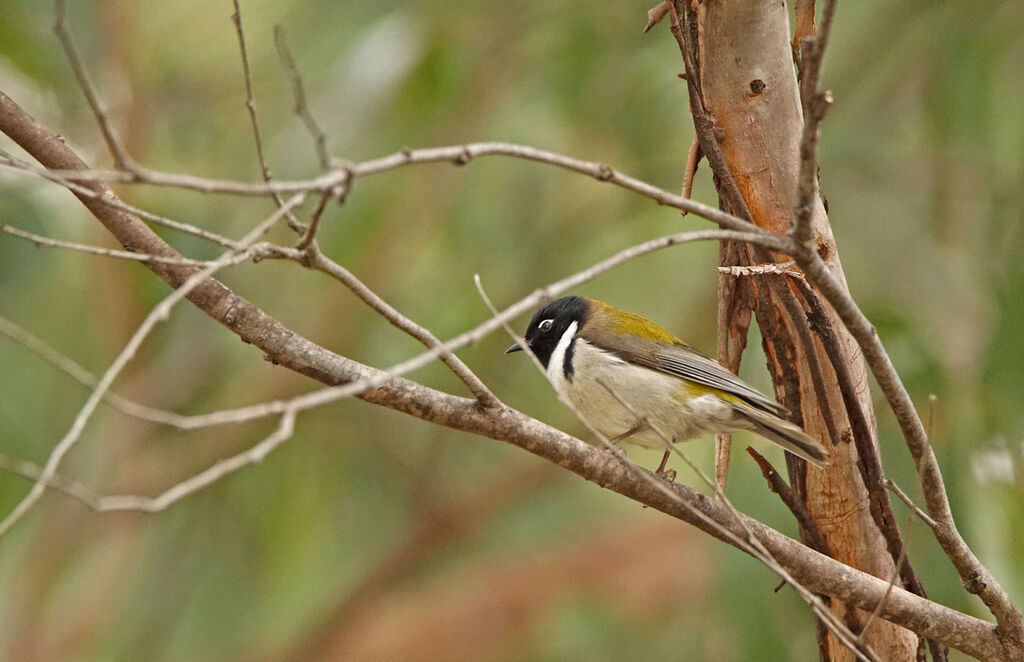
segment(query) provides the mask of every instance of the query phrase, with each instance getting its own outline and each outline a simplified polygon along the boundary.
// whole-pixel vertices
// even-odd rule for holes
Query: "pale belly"
[[[574,353],[575,370],[570,380],[561,375],[549,374],[558,392],[568,400],[585,423],[606,437],[614,438],[639,425],[643,428],[622,441],[663,450],[667,443],[656,429],[677,443],[709,433],[737,431],[748,427],[745,420],[738,417],[729,404],[712,395],[692,393],[688,382],[651,370],[629,364],[578,339]]]

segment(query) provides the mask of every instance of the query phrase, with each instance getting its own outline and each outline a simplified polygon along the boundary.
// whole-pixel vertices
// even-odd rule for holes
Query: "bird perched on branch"
[[[820,443],[784,417],[788,413],[783,406],[757,391],[711,358],[704,356],[654,322],[593,299],[571,295],[549,303],[535,313],[525,333],[525,342],[543,365],[554,388],[590,426],[613,442],[626,441],[648,448],[666,449],[666,437],[676,443],[708,433],[729,433],[747,429],[818,466],[828,462],[828,454]],[[663,476],[670,453],[667,449],[657,472]],[[506,353],[523,350],[517,342]]]

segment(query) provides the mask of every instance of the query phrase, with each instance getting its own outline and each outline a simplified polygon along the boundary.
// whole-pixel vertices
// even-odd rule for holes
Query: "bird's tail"
[[[750,424],[750,429],[786,450],[799,456],[819,467],[829,463],[829,458],[826,450],[818,440],[810,436],[798,426],[773,414],[742,404],[733,404],[734,410]]]

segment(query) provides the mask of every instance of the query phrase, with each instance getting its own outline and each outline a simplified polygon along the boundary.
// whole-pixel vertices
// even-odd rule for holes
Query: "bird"
[[[523,340],[544,367],[554,389],[590,427],[613,443],[624,441],[651,449],[667,449],[666,436],[674,443],[692,439],[708,433],[727,433],[749,430],[817,466],[828,464],[828,453],[821,443],[785,417],[789,413],[782,405],[753,388],[716,361],[705,356],[651,320],[588,297],[565,296],[542,306],[532,317]],[[667,450],[656,473],[666,477],[665,467],[672,449]],[[506,354],[524,350],[523,344],[515,343],[506,350]]]

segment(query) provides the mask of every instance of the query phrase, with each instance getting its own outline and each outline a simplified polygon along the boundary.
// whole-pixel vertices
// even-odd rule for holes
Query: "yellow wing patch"
[[[732,403],[739,403],[743,402],[742,398],[719,389],[682,379],[676,393],[676,399],[682,401],[710,394],[716,396],[722,400]]]

